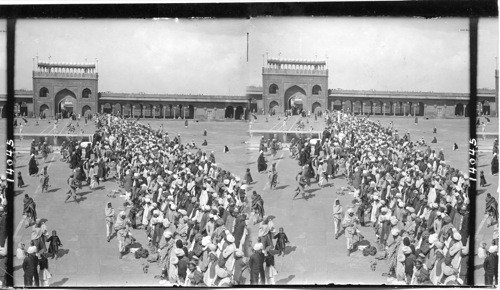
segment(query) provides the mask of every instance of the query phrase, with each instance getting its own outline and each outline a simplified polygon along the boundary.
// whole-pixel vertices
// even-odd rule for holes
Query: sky
[[[430,91],[439,92],[456,92],[465,93],[469,91],[469,35],[467,31],[469,24],[467,18],[451,18],[429,19],[418,18],[360,17],[332,18],[304,17],[299,19],[293,18],[274,19],[270,18],[255,19],[251,24],[250,41],[251,60],[250,64],[249,81],[252,85],[262,85],[261,68],[263,64],[263,55],[272,58],[278,57],[292,59],[327,59],[329,72],[329,89],[382,90]],[[498,23],[495,19],[486,21],[481,20],[481,32],[480,39],[482,56],[479,65],[481,73],[478,82],[479,87],[494,88],[494,62],[498,52]]]
[[[50,55],[51,61],[64,62],[81,62],[98,60],[99,80],[99,91],[187,94],[209,94],[240,95],[245,93],[244,64],[246,60],[246,35],[243,21],[219,20],[178,20],[172,19],[152,20],[99,20],[18,20],[16,31],[16,75],[15,88],[20,89],[32,89],[32,58],[38,54],[40,61],[47,61]]]
[[[468,18],[439,18],[435,19],[376,17],[303,17],[286,18],[264,17],[247,20],[232,19],[220,20],[211,19],[111,20],[18,20],[16,30],[16,89],[32,89],[32,79],[33,57],[39,56],[40,61],[47,61],[50,55],[52,61],[75,62],[94,61],[97,57],[99,64],[99,91],[126,92],[238,95],[245,94],[246,85],[262,86],[262,74],[263,56],[297,59],[328,59],[329,88],[334,89],[428,91],[465,93],[469,91],[469,49]],[[478,88],[494,88],[495,59],[498,55],[498,18],[481,18],[479,24]],[[247,31],[249,35],[249,62],[246,61]],[[0,86],[0,93],[7,91],[4,82]],[[5,50],[0,50],[0,62],[5,56]],[[5,34],[0,34],[0,41],[5,41]],[[6,74],[2,70],[0,78]]]

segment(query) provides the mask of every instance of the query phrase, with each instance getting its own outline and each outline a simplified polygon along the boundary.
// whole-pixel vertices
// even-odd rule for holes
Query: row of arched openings
[[[269,88],[269,94],[277,94],[279,87],[275,84],[271,84]],[[321,86],[318,85],[314,85],[312,89],[312,95],[319,95],[321,91]]]
[[[141,105],[121,104],[118,103],[113,105],[109,103],[104,103],[102,111],[105,113],[121,115],[125,116],[149,118],[172,118],[176,119],[179,118],[194,119],[195,115],[195,109],[193,105],[158,105],[154,106],[150,104]],[[224,114],[225,118],[236,119],[236,120],[245,119],[243,106],[227,106],[224,110]]]
[[[39,96],[42,98],[44,98],[49,96],[49,91],[46,87],[42,87],[39,92]],[[86,88],[82,91],[82,98],[90,98],[92,93],[90,89]]]
[[[311,107],[311,112],[313,113],[317,113],[321,111],[322,111],[322,107],[320,103],[318,102],[314,102]],[[279,103],[276,101],[271,101],[269,105],[269,112],[277,112],[277,111],[279,107]]]

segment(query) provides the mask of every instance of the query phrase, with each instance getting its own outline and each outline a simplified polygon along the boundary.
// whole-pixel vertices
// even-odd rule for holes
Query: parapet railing
[[[287,69],[267,68],[263,68],[263,73],[270,74],[286,74],[307,75],[315,75],[324,76],[328,75],[328,70],[324,70],[314,69],[310,70],[306,69]]]
[[[87,73],[67,72],[50,72],[38,71],[34,71],[33,74],[34,77],[46,77],[67,78],[86,78],[95,79],[99,76],[98,75],[97,73]]]

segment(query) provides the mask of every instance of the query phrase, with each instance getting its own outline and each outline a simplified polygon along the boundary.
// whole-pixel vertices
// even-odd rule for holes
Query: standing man
[[[81,184],[79,184],[79,181],[74,177],[74,173],[71,173],[69,178],[68,179],[68,184],[70,188],[68,192],[67,191],[67,196],[65,200],[65,204],[72,196],[74,200],[74,201],[78,203],[79,205],[79,199],[78,201],[76,197],[76,193],[77,187],[80,188],[81,188]]]
[[[263,285],[265,284],[265,274],[264,263],[265,257],[263,253],[262,254],[263,245],[260,243],[258,243],[254,245],[253,250],[254,248],[254,253],[250,256],[249,260],[250,276],[250,284],[253,285],[258,285],[259,283],[259,275],[260,277],[260,284]]]
[[[334,227],[335,239],[338,239],[338,237],[340,233],[341,221],[342,223],[343,208],[340,204],[339,198],[335,200],[335,204],[333,207],[333,215]]]
[[[296,178],[298,185],[296,189],[295,188],[296,193],[294,197],[293,196],[293,200],[300,194],[302,194],[302,196],[307,202],[307,198],[305,195],[305,185],[307,184],[306,181],[306,177],[304,177],[303,172],[304,171],[300,170],[297,175]]]
[[[347,214],[344,219],[342,223],[342,225],[345,230],[346,241],[347,249],[347,256],[349,256],[352,250],[354,242],[354,236],[357,235],[357,226],[359,222],[358,218],[354,215],[354,211],[351,207],[347,210]]]
[[[118,233],[117,234],[119,253],[119,257],[121,260],[123,256],[124,256],[126,251],[125,242],[126,237],[129,235],[129,228],[128,221],[126,218],[126,213],[123,211],[119,213],[117,220],[114,226],[114,230]]]
[[[36,246],[32,246],[28,248],[26,257],[25,258],[22,265],[24,273],[24,285],[25,287],[34,286],[39,287],[40,285],[39,277],[37,268],[38,266],[38,259],[36,255]]]
[[[111,238],[111,234],[113,233],[113,227],[115,216],[115,212],[112,206],[111,202],[108,201],[106,206],[105,211],[106,232],[107,242],[109,242]]]
[[[483,265],[485,273],[485,285],[490,286],[496,286],[498,282],[498,257],[497,252],[498,248],[499,247],[491,245],[489,249]]]

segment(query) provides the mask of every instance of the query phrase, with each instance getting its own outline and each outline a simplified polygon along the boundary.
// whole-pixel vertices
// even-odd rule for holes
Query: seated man
[[[434,139],[430,142],[433,143],[437,143],[437,140],[435,136]]]
[[[207,146],[207,144],[208,144],[206,139],[205,139],[202,144],[202,146]]]

